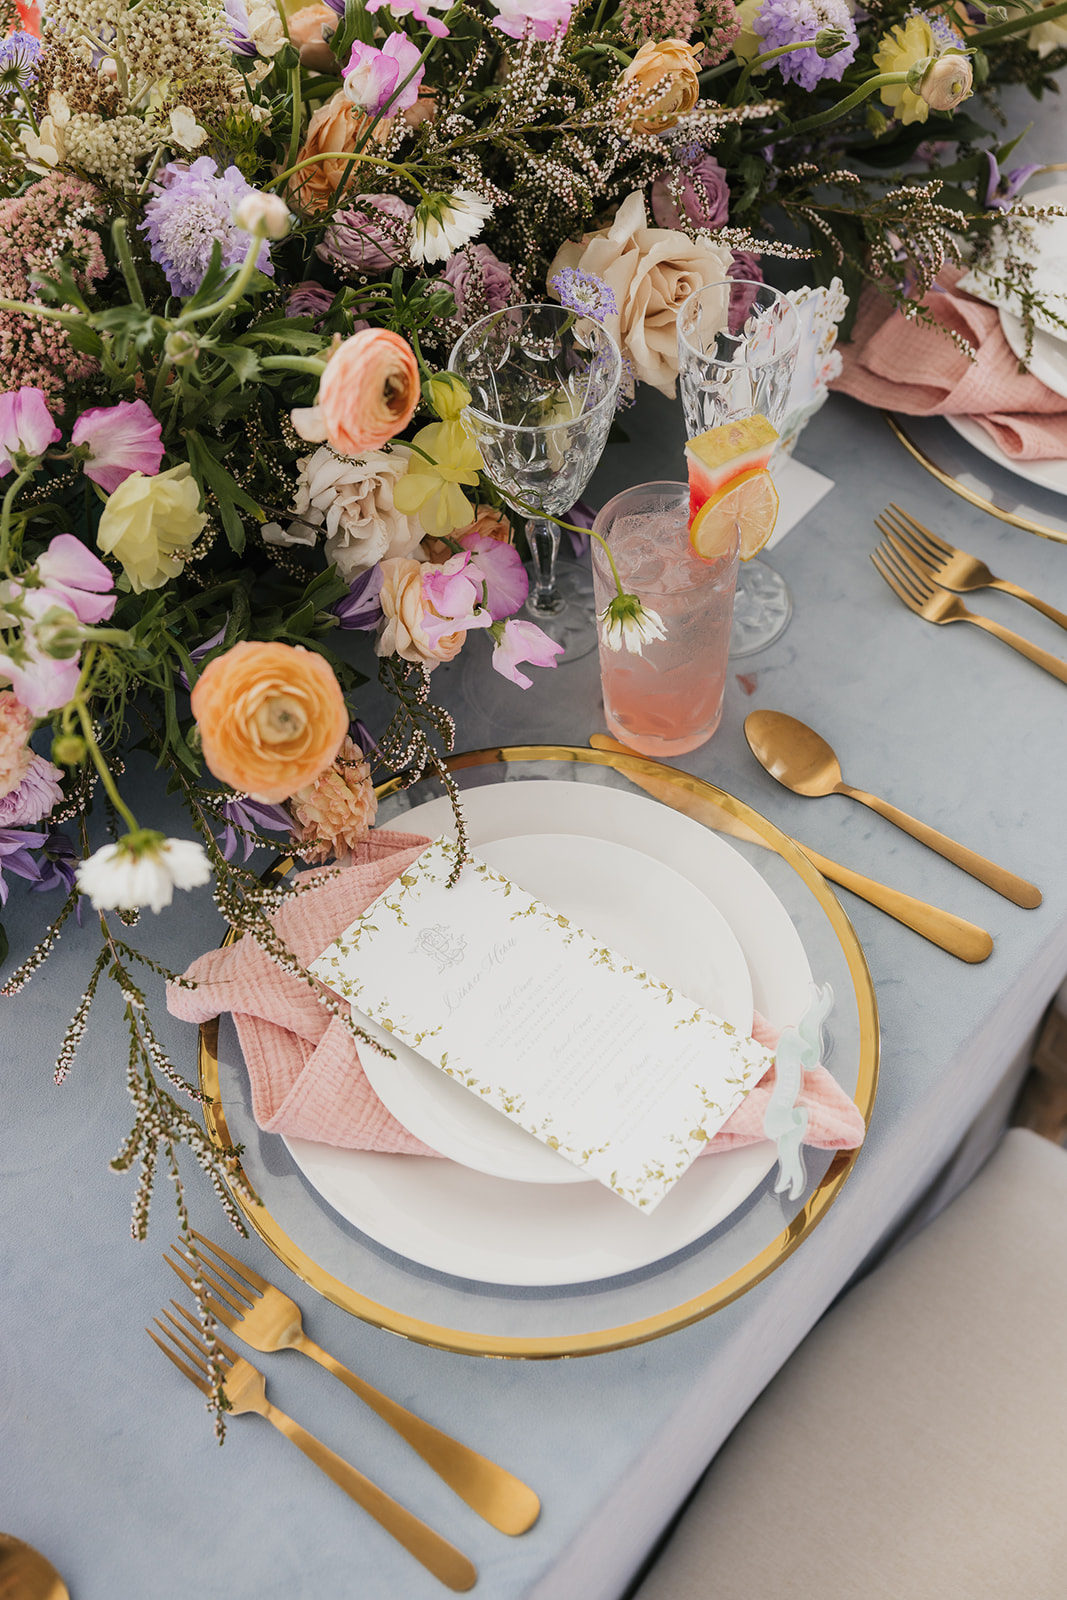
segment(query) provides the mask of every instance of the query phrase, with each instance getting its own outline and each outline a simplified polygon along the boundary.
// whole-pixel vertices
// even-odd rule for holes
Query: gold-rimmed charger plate
[[[940,417],[911,417],[886,411],[882,414],[894,435],[914,459],[941,484],[962,499],[1007,524],[1050,541],[1067,544],[1067,503],[1061,494],[1031,484],[978,452]]]
[[[209,1137],[218,1145],[243,1142],[242,1175],[264,1203],[241,1206],[249,1222],[276,1256],[317,1292],[363,1320],[421,1343],[467,1354],[532,1359],[596,1354],[645,1342],[686,1326],[735,1300],[767,1276],[809,1235],[839,1194],[860,1152],[807,1152],[813,1182],[799,1201],[791,1203],[772,1193],[770,1180],[748,1204],[704,1239],[643,1273],[557,1290],[510,1290],[451,1278],[394,1256],[330,1213],[298,1173],[279,1138],[260,1134],[251,1121],[240,1068],[220,1060],[217,1023],[201,1029],[199,1063]],[[658,776],[684,793],[688,810],[706,801],[709,825],[741,823],[762,841],[763,849],[739,844],[790,912],[818,979],[834,985],[835,1073],[853,1096],[868,1125],[877,1089],[879,1040],[875,993],[860,943],[833,892],[796,845],[743,802],[687,774],[660,766]],[[465,784],[543,777],[602,783],[629,791],[626,771],[637,773],[648,764],[627,755],[568,746],[513,746],[458,755],[449,764]],[[394,781],[381,789],[382,802],[404,807],[413,799]],[[667,807],[663,826],[686,821]],[[403,825],[403,811],[378,823]],[[654,816],[661,803],[641,797]]]

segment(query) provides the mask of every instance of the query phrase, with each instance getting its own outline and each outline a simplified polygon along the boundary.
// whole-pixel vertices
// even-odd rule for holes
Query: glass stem
[[[565,603],[556,586],[555,568],[560,536],[558,524],[545,518],[535,517],[526,523],[526,534],[533,565],[533,582],[526,606],[527,612],[536,618],[557,615],[564,607]]]

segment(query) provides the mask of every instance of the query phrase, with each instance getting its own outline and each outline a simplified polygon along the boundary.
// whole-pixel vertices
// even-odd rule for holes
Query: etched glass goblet
[[[679,383],[688,438],[714,427],[760,414],[777,429],[785,418],[800,339],[800,319],[789,298],[765,283],[733,279],[707,285],[687,298],[678,315]],[[752,558],[739,566],[730,654],[739,657],[763,648],[779,636],[788,624],[793,604],[782,576],[761,561]]]
[[[452,351],[448,367],[468,388],[472,402],[461,414],[465,427],[482,452],[485,473],[514,511],[527,515],[526,534],[531,556],[531,589],[524,611],[553,639],[566,647],[560,665],[588,654],[597,644],[591,573],[574,563],[557,569],[560,528],[544,514],[563,515],[578,501],[602,454],[614,415],[622,370],[619,347],[599,323],[554,304],[521,304],[490,314],[467,329]]]

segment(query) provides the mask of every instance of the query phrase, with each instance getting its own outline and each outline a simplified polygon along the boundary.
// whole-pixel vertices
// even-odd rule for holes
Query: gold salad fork
[[[196,1261],[176,1249],[164,1258],[187,1286],[193,1287],[191,1268],[198,1271],[211,1292],[205,1303],[217,1320],[259,1352],[298,1349],[335,1375],[400,1435],[469,1506],[499,1531],[515,1536],[528,1530],[539,1516],[540,1502],[536,1494],[514,1475],[397,1404],[333,1358],[303,1333],[300,1308],[293,1300],[231,1254],[194,1229],[194,1238],[216,1259],[209,1261],[200,1253]]]
[[[1011,582],[994,576],[987,565],[936,535],[894,503],[883,514],[884,522],[908,548],[912,566],[918,565],[921,571],[945,588],[958,593],[967,593],[984,588],[993,588],[1022,600],[1067,630],[1067,615],[1032,593]]]
[[[989,618],[972,612],[953,594],[936,584],[912,565],[906,547],[896,538],[882,519],[875,517],[875,523],[886,539],[871,556],[872,563],[887,584],[909,609],[932,623],[970,622],[999,639],[1062,682],[1067,684],[1067,663]]]
[[[218,1346],[228,1368],[223,1381],[224,1394],[234,1414],[253,1412],[267,1419],[450,1590],[463,1593],[473,1587],[478,1574],[469,1559],[362,1474],[267,1400],[264,1376],[219,1339]],[[163,1320],[153,1319],[163,1338],[146,1328],[153,1341],[193,1385],[208,1396],[212,1391],[209,1365],[199,1340],[187,1332],[185,1325],[164,1309]],[[199,1323],[185,1308],[172,1301],[174,1307],[199,1334]]]

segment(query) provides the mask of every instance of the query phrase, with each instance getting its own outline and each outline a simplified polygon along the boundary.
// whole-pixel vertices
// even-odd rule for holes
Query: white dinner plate
[[[752,1026],[752,988],[744,956],[725,919],[705,894],[679,872],[641,851],[610,841],[565,834],[532,834],[488,842],[477,852],[490,866],[607,945],[747,1034]],[[593,1181],[590,1175],[517,1125],[414,1050],[389,1037],[396,1060],[368,1050],[361,1057],[368,1080],[389,1111],[414,1135],[445,1157],[489,1175],[525,1182],[562,1183]]]
[[[971,417],[952,415],[943,419],[962,437],[988,459],[1033,484],[1067,496],[1067,459],[1053,459],[1022,461],[1006,456],[983,426]]]
[[[342,1217],[379,1244],[424,1267],[489,1284],[541,1287],[590,1282],[627,1273],[665,1259],[709,1232],[752,1195],[775,1164],[775,1148],[767,1141],[697,1160],[649,1217],[598,1183],[551,1185],[520,1183],[487,1175],[446,1160],[340,1150],[291,1138],[286,1144],[309,1185]],[[481,852],[491,841],[533,834],[570,834],[629,846],[682,873],[720,911],[738,941],[751,978],[754,1008],[779,1028],[798,1019],[808,1005],[812,975],[802,942],[781,902],[753,867],[725,841],[699,824],[642,796],[601,786],[546,780],[522,780],[466,790],[462,799],[472,848]],[[414,808],[396,820],[404,827],[432,836],[451,832],[449,802],[442,800]]]
[[[1026,337],[1023,319],[1002,307],[999,312],[1000,324],[1008,344],[1018,361],[1025,362],[1029,372],[1055,394],[1067,400],[1067,343],[1043,330],[1035,327],[1030,359],[1026,362]]]

